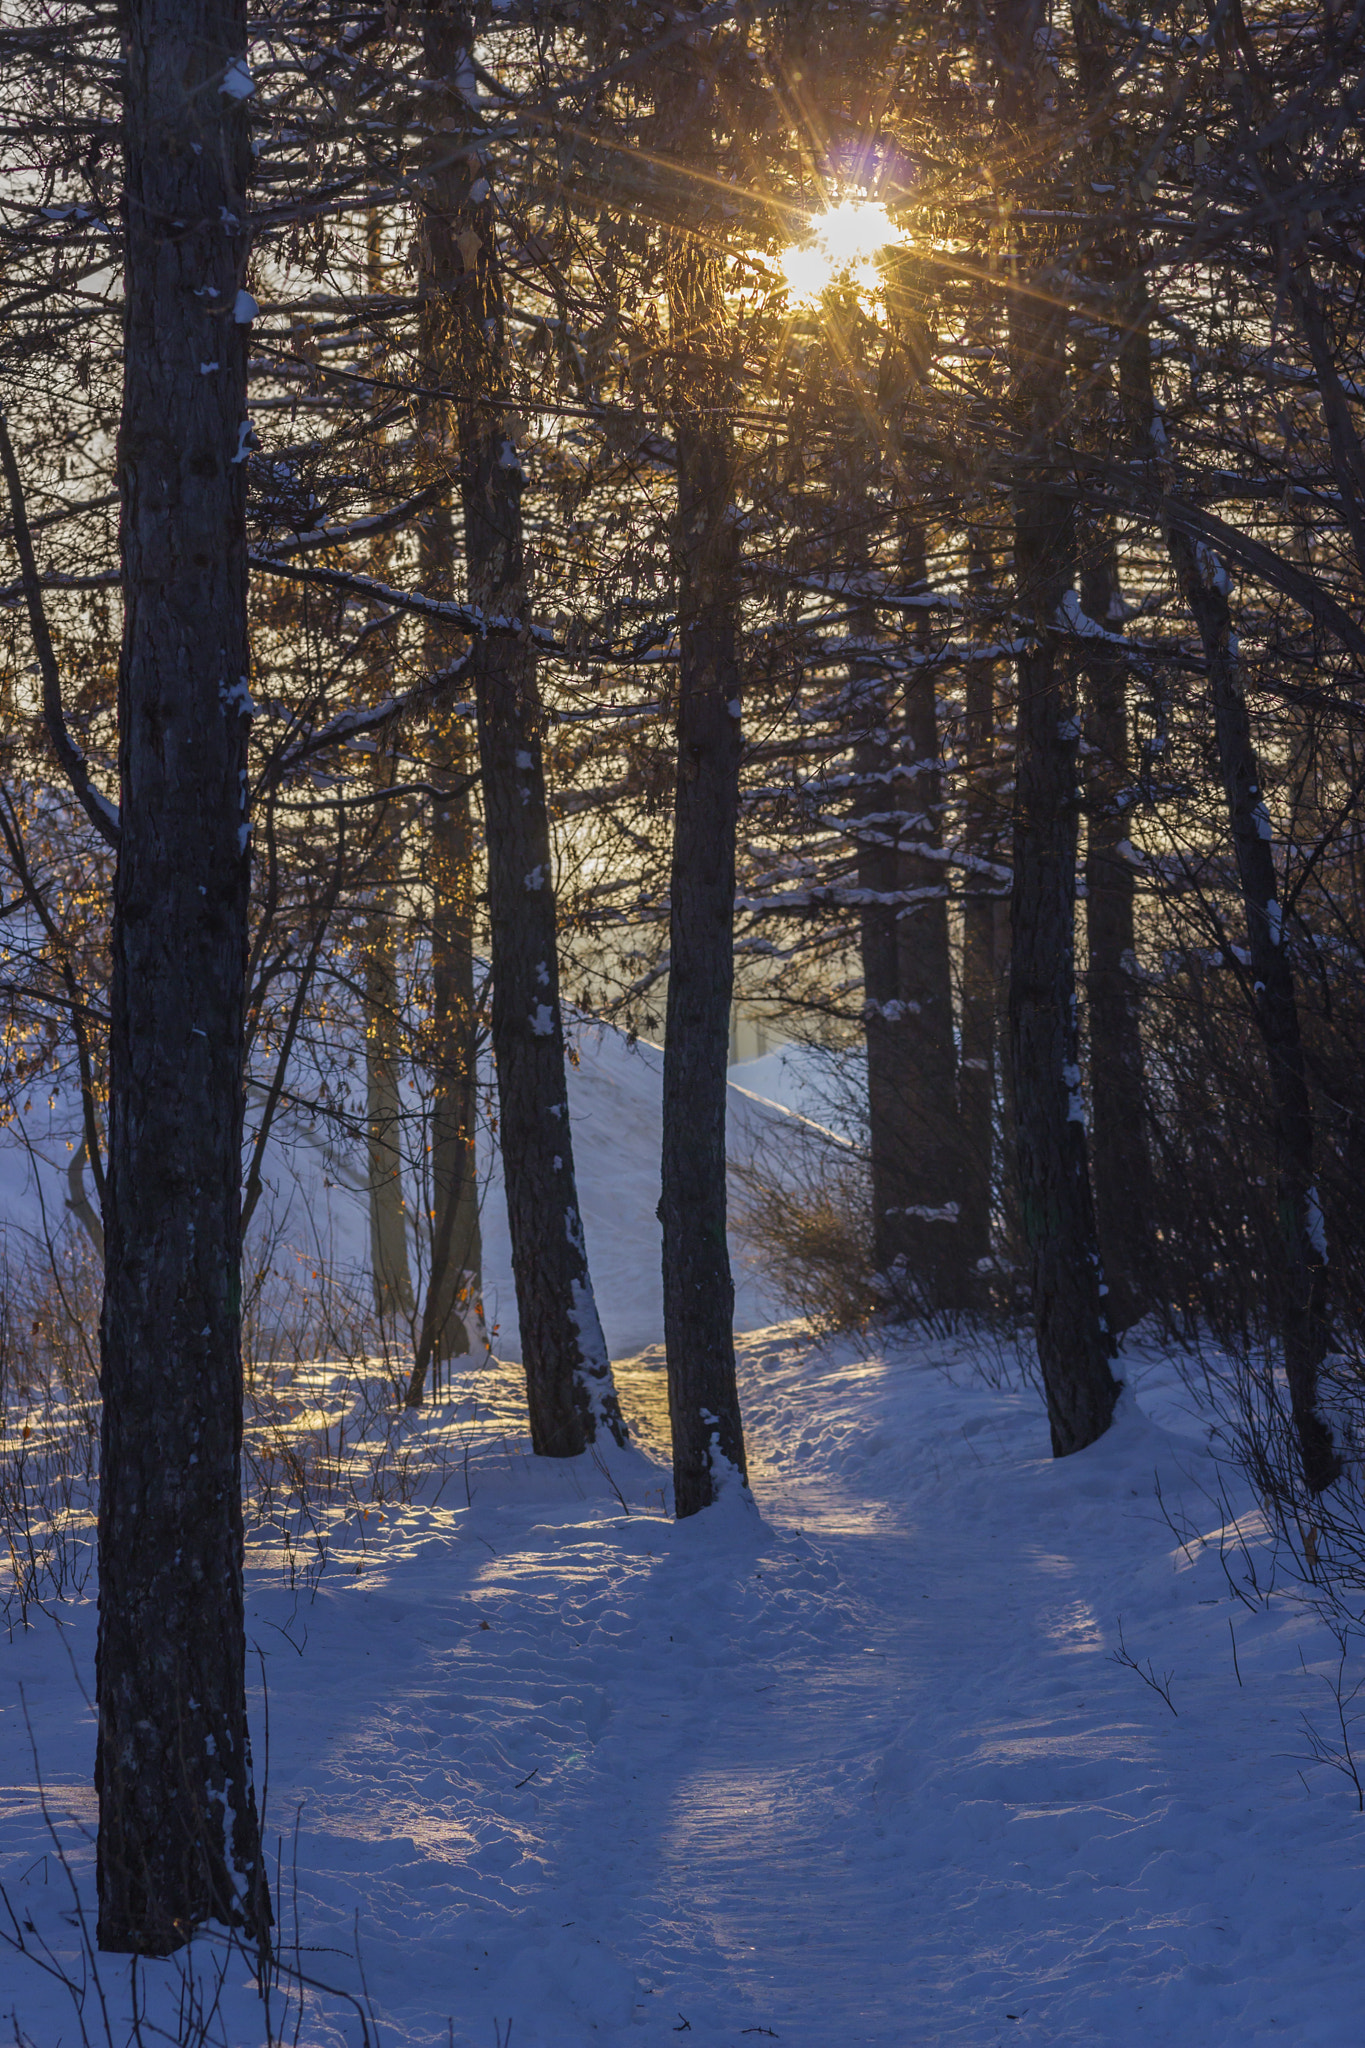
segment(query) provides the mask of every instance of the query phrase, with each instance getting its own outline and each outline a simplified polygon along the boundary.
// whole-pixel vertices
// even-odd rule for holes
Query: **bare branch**
[[[118,812],[90,781],[84,754],[72,738],[66,724],[62,703],[60,677],[43,603],[20,475],[5,418],[0,412],[0,465],[4,471],[14,528],[14,540],[23,573],[23,588],[43,685],[44,723],[60,764],[92,824],[106,842],[115,849],[119,842]]]

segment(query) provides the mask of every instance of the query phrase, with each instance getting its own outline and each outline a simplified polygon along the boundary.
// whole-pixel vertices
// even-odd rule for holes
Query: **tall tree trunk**
[[[369,878],[370,903],[364,929],[363,994],[365,1045],[367,1168],[371,1274],[376,1313],[386,1325],[413,1315],[414,1301],[408,1254],[408,1214],[404,1191],[402,1147],[403,1114],[400,1087],[402,1045],[399,1010],[396,873],[402,829],[392,801],[382,806],[376,824]],[[375,786],[386,787],[393,782],[393,760],[375,757]]]
[[[1232,635],[1228,573],[1207,549],[1174,525],[1167,528],[1168,547],[1181,592],[1198,629],[1206,663],[1218,754],[1244,910],[1257,1022],[1266,1054],[1272,1106],[1278,1212],[1283,1258],[1279,1295],[1284,1362],[1305,1480],[1312,1493],[1320,1492],[1340,1474],[1341,1462],[1317,1401],[1319,1372],[1327,1347],[1325,1300],[1327,1261],[1323,1219],[1314,1172],[1314,1134],[1293,971],[1285,943],[1271,832]]]
[[[1074,572],[1075,532],[1068,496],[1057,475],[1055,451],[1067,428],[1065,398],[1067,303],[1065,277],[1050,278],[1045,260],[1020,258],[1009,303],[1010,340],[1020,434],[1013,491],[1016,607],[1028,641],[1018,660],[1009,1011],[1022,1220],[1029,1254],[1035,1333],[1055,1456],[1068,1455],[1095,1441],[1109,1426],[1118,1394],[1090,1180],[1081,1086],[1074,955],[1079,725],[1059,624]],[[1010,153],[1020,163],[1050,160],[1046,136],[1052,92],[1039,90],[1034,68],[1045,59],[1034,34],[1035,10],[1023,3],[1002,9],[1001,102]]]
[[[397,938],[398,878],[403,833],[401,806],[391,801],[377,806],[368,875],[370,901],[364,929],[363,1010],[365,1041],[367,1172],[372,1285],[377,1317],[391,1329],[400,1318],[409,1322],[415,1309],[408,1248],[408,1210],[404,1192],[401,1075],[402,1048]],[[384,694],[392,659],[391,637],[386,629],[370,636],[366,644],[367,682],[378,697]],[[373,212],[368,220],[367,288],[376,295],[383,287],[382,218]],[[369,544],[369,572],[380,582],[387,580],[392,547],[383,535]],[[380,754],[372,758],[375,787],[387,787],[395,780],[393,759]],[[381,432],[371,443],[371,458],[378,473],[383,461]]]
[[[626,1439],[593,1294],[577,1194],[568,1104],[559,984],[553,865],[542,751],[543,716],[529,634],[494,631],[475,639],[472,652],[487,851],[492,980],[491,1027],[499,1096],[501,1147],[533,1447],[540,1455],[577,1456],[605,1427],[619,1442]],[[446,280],[447,356],[459,395],[457,422],[468,598],[489,621],[529,620],[521,510],[523,474],[506,412],[502,295],[488,163],[477,144],[471,22],[467,13],[428,10],[427,51],[436,77],[452,82],[462,110],[463,141],[456,131],[436,135],[429,170],[441,179],[438,201],[426,218],[438,276]]]
[[[1155,1290],[1154,1189],[1148,1145],[1136,945],[1135,869],[1121,850],[1132,829],[1122,798],[1130,773],[1128,659],[1121,648],[1093,637],[1086,641],[1087,833],[1086,874],[1087,996],[1093,1136],[1092,1161],[1098,1226],[1107,1282],[1109,1318],[1117,1331],[1131,1326],[1153,1304]],[[1117,303],[1119,443],[1131,459],[1145,449],[1153,412],[1142,262],[1123,206],[1082,261],[1096,281],[1100,303]],[[1087,187],[1107,185],[1136,201],[1134,146],[1117,117],[1107,26],[1098,0],[1071,0],[1079,82],[1086,102],[1089,147],[1080,158],[1078,170]],[[1116,632],[1124,614],[1113,520],[1088,517],[1081,529],[1079,595],[1083,613],[1108,632]],[[1077,382],[1091,393],[1091,447],[1100,454],[1112,448],[1114,378],[1099,362],[1092,332],[1078,344]]]
[[[166,1955],[212,1918],[265,1938],[268,1919],[245,1709],[241,1499],[240,1196],[249,859],[246,805],[249,712],[245,503],[247,326],[233,319],[246,256],[244,195],[249,166],[245,10],[238,0],[131,0],[125,12],[125,370],[118,457],[125,617],[119,683],[121,830],[113,907],[108,1194],[103,1320],[97,1757],[99,1942],[106,1949]]]
[[[482,1247],[476,1150],[478,1034],[474,963],[474,836],[469,796],[464,795],[433,807],[430,843],[432,1020],[431,1265],[412,1383],[418,1392],[428,1363],[444,1364],[471,1351],[474,1332],[482,1329]],[[437,775],[455,787],[470,771],[471,746],[462,720],[450,716],[432,726],[427,749]]]
[[[733,927],[741,736],[741,676],[738,655],[737,535],[733,515],[733,442],[724,414],[730,389],[715,259],[694,241],[675,240],[669,285],[673,343],[679,361],[678,496],[675,541],[679,591],[678,753],[670,892],[670,957],[664,1054],[662,1184],[664,1312],[676,1512],[682,1518],[713,1504],[727,1473],[747,1475],[733,1336],[734,1293],[727,1238],[726,1074],[733,985]]]
[[[1097,1221],[1107,1283],[1109,1319],[1117,1332],[1133,1325],[1151,1304],[1154,1194],[1147,1142],[1136,950],[1135,872],[1123,851],[1132,825],[1122,799],[1130,774],[1127,692],[1128,659],[1121,648],[1089,639],[1084,656],[1088,686],[1085,792],[1087,808],[1086,891],[1087,987],[1093,1139],[1092,1154]],[[1079,596],[1085,615],[1112,632],[1119,607],[1118,564],[1112,531],[1091,530],[1082,553]]]
[[[997,898],[993,923],[997,1044],[1003,1048],[998,1062],[1000,1137],[1000,1165],[999,1192],[1003,1256],[1009,1273],[1029,1275],[1030,1258],[1025,1231],[1019,1173],[1019,1123],[1015,1088],[1016,1070],[1010,1045],[1009,998],[1011,983],[1011,904],[1009,898]]]
[[[903,725],[896,731],[886,686],[878,683],[873,659],[857,662],[853,678],[860,688],[862,732],[854,748],[859,889],[878,900],[863,902],[860,913],[875,1258],[896,1303],[918,1312],[962,1307],[967,1299],[962,1269],[960,1133],[957,1128],[951,975],[943,865],[915,849],[941,845],[941,784],[933,676],[916,674],[905,692]],[[870,613],[860,623],[864,634],[874,630]]]
[[[478,1021],[475,998],[475,835],[471,796],[466,792],[431,810],[427,881],[431,894],[431,1250],[427,1289],[407,1401],[418,1406],[429,1367],[469,1354],[475,1329],[482,1335],[482,1247],[477,1163]],[[466,49],[451,39],[450,16],[434,7],[427,16],[428,73],[434,110],[432,155],[420,183],[421,229],[418,241],[422,380],[432,393],[449,383],[458,366],[451,359],[449,302],[464,276],[457,214],[468,184],[463,159],[450,156],[451,140],[463,127],[466,113],[454,83]],[[454,532],[450,499],[443,493],[420,527],[423,589],[445,593],[453,590]],[[469,772],[475,741],[465,722],[449,714],[437,714],[427,733],[427,755],[438,782],[459,788]],[[420,414],[427,466],[437,475],[453,475],[458,456],[452,442],[450,408],[446,400],[428,396]],[[427,635],[427,657],[434,669],[449,660],[448,634],[437,625]]]
[[[909,1069],[905,1007],[902,997],[898,914],[904,864],[899,848],[902,797],[898,751],[893,735],[889,692],[881,665],[869,650],[851,664],[858,730],[853,749],[855,842],[860,903],[859,940],[864,995],[863,1012],[867,1076],[868,1137],[874,1256],[879,1274],[893,1297],[909,1285],[905,1239],[905,1215],[917,1197],[905,1077]],[[870,641],[875,632],[875,613],[860,607],[856,628],[860,640]]]
[[[419,1405],[428,1368],[468,1354],[477,1335],[482,1338],[482,1249],[477,1161],[478,1021],[475,994],[475,838],[471,799],[468,792],[432,807],[427,880],[431,898],[431,1008],[429,1062],[432,1079],[430,1261],[427,1287],[407,1401]],[[463,260],[453,239],[464,180],[463,167],[436,161],[423,182],[419,248],[423,382],[434,391],[449,380],[447,298],[463,277]],[[437,713],[426,735],[426,753],[438,783],[461,788],[472,764],[473,739],[463,718]],[[421,538],[423,589],[445,593],[453,588],[454,540],[451,506],[445,494],[423,519]],[[429,397],[421,409],[427,464],[439,475],[454,468],[447,402]],[[434,669],[449,660],[448,634],[434,625],[427,635],[427,657]],[[459,98],[448,90],[442,96],[459,129]],[[438,17],[431,54],[439,64],[443,54]],[[449,130],[438,130],[437,148],[447,147]]]
[[[912,1191],[901,1220],[901,1242],[908,1272],[917,1277],[927,1307],[955,1312],[969,1305],[961,1226],[962,1160],[956,1096],[957,1066],[945,867],[934,855],[942,850],[942,789],[935,670],[927,661],[911,667],[905,688],[899,788],[905,813],[899,822],[902,887],[912,895],[896,918],[898,987],[904,1018],[901,1084],[912,1148],[907,1177]],[[910,586],[928,585],[928,566],[923,528],[910,528],[903,565]],[[920,634],[921,651],[927,651],[927,635]]]
[[[859,608],[855,632],[864,649],[851,665],[860,731],[854,749],[856,838],[859,888],[868,898],[860,909],[874,1254],[894,1307],[914,1313],[964,1307],[967,1301],[961,1225],[962,1161],[957,1109],[951,962],[944,864],[934,856],[942,847],[942,792],[935,676],[928,663],[912,667],[898,702],[887,687],[875,649],[876,613],[871,605]],[[906,529],[901,570],[911,586],[928,582],[924,529],[913,521]],[[855,436],[850,501],[870,501],[874,483],[862,438]]]
[[[1078,723],[1056,622],[1073,567],[1071,521],[1063,494],[1038,476],[1039,459],[1059,424],[1063,321],[1035,298],[1020,310],[1013,337],[1029,435],[1015,495],[1015,570],[1018,610],[1030,621],[1029,646],[1018,662],[1009,1009],[1022,1218],[1029,1253],[1035,1330],[1055,1455],[1067,1455],[1094,1441],[1108,1428],[1119,1389],[1110,1367],[1113,1347],[1103,1307],[1103,1280],[1089,1175],[1079,1060],[1074,954]]]
[[[982,864],[967,867],[963,902],[961,1052],[958,1074],[962,1258],[968,1273],[982,1273],[991,1253],[991,1215],[997,991],[995,948],[996,895]],[[971,661],[965,671],[965,746],[967,774],[964,829],[966,851],[972,863],[991,863],[995,851],[996,801],[993,772],[994,712],[994,665],[988,661]],[[985,550],[973,542],[969,546],[968,587],[972,596],[985,600],[991,567]],[[973,630],[979,630],[980,607],[973,618]]]
[[[1022,1218],[1030,1259],[1035,1330],[1055,1455],[1066,1455],[1096,1440],[1109,1426],[1118,1389],[1110,1367],[1112,1344],[1103,1308],[1100,1255],[1089,1177],[1080,1077],[1074,960],[1075,867],[1077,850],[1077,722],[1054,621],[1069,581],[1069,518],[1061,495],[1032,477],[1016,491],[1015,566],[1020,608],[1031,620],[1030,650],[1019,658],[1011,912],[1010,1025]]]

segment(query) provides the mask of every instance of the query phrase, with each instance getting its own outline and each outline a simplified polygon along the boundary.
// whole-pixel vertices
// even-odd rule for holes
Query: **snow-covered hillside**
[[[615,1356],[632,1355],[658,1340],[663,1310],[658,1219],[662,1053],[608,1026],[578,1020],[574,1028],[569,1088],[575,1155],[588,1249],[608,1345]],[[285,1113],[280,1117],[264,1163],[265,1198],[256,1215],[249,1255],[260,1256],[267,1241],[277,1272],[312,1271],[321,1260],[365,1286],[369,1252],[362,1147],[338,1142],[336,1125]],[[69,1211],[67,1170],[77,1132],[75,1104],[59,1101],[54,1110],[39,1101],[18,1125],[0,1133],[0,1226],[24,1234],[55,1234]],[[521,1357],[498,1146],[485,1123],[480,1134],[486,1320],[499,1356]],[[762,1064],[781,1093],[771,1103],[750,1085],[731,1088],[731,1152],[743,1158],[772,1126],[790,1118],[778,1055]],[[748,1330],[768,1322],[780,1308],[736,1244],[736,1326]],[[421,1204],[410,1185],[409,1208],[415,1215]],[[485,1100],[491,1093],[491,1072],[483,1076]]]
[[[420,2048],[651,2048],[685,2035],[705,2048],[775,2037],[789,2048],[1017,2043],[1043,2048],[1245,2048],[1274,2041],[1347,2048],[1358,2041],[1365,1838],[1351,1787],[1310,1764],[1301,1713],[1332,1733],[1334,1648],[1284,1591],[1266,1596],[1268,1555],[1253,1502],[1218,1506],[1219,1478],[1177,1381],[1157,1356],[1129,1359],[1136,1392],[1101,1445],[1055,1464],[1034,1393],[988,1382],[1007,1361],[929,1344],[818,1352],[790,1325],[743,1341],[743,1392],[754,1454],[755,1510],[735,1501],[681,1526],[663,1516],[665,1469],[637,1450],[597,1472],[526,1457],[514,1374],[490,1373],[463,1408],[428,1414],[416,1427],[457,1452],[440,1499],[327,1519],[328,1564],[315,1593],[282,1585],[277,1556],[252,1548],[248,1626],[269,1686],[269,1817],[285,1962],[353,1997],[313,1996],[300,2040]],[[17,1634],[4,1653],[0,1872],[25,1939],[79,1967],[80,1935],[33,1784],[30,1733],[83,1907],[92,1897],[89,1682],[95,1616],[87,1601]],[[0,1951],[0,2014],[37,2048],[80,2038],[68,1996],[34,1963]],[[241,1956],[230,1959],[216,2040],[263,2041],[262,2015]],[[127,1964],[98,1959],[119,2048],[127,2035]],[[178,1992],[183,1959],[138,1971],[154,2019]],[[1114,1654],[1121,1646],[1170,1691],[1170,1705]],[[641,1374],[626,1374],[627,1401],[658,1411]],[[93,1990],[82,2015],[91,2040],[106,2042]]]
[[[740,1345],[754,1490],[680,1526],[669,1521],[656,1272],[658,1054],[589,1033],[572,1083],[591,1250],[635,1448],[557,1465],[529,1456],[517,1370],[490,1363],[449,1403],[391,1423],[382,1489],[314,1499],[315,1544],[289,1549],[278,1521],[251,1528],[247,1580],[258,1779],[265,1798],[282,1970],[266,2018],[247,1958],[204,1938],[180,1958],[137,1966],[93,1953],[93,1586],[0,1641],[0,2030],[21,2048],[294,2041],[304,2048],[691,2048],[937,2048],[1254,2048],[1356,2048],[1365,1921],[1365,1826],[1348,1780],[1313,1764],[1309,1726],[1339,1745],[1335,1646],[1276,1576],[1257,1502],[1208,1449],[1207,1418],[1159,1348],[1129,1347],[1117,1425],[1088,1452],[1054,1463],[1026,1359],[993,1342],[898,1340],[868,1351],[816,1345],[793,1323],[752,1331]],[[269,1424],[349,1448],[353,1486],[370,1471],[354,1388],[325,1365],[299,1378]],[[302,1182],[356,1228],[354,1201],[305,1165]],[[186,2017],[186,1972],[212,1996],[205,2028]],[[736,1120],[781,1114],[740,1100]],[[490,1271],[506,1251],[490,1221]]]

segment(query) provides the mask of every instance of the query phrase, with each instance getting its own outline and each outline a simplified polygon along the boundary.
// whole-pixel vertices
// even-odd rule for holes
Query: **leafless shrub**
[[[1326,1742],[1314,1746],[1314,1761],[1332,1764],[1355,1782],[1349,1734],[1361,1683],[1347,1684],[1348,1651],[1365,1629],[1365,1357],[1340,1351],[1326,1360],[1320,1379],[1320,1404],[1342,1458],[1342,1473],[1325,1491],[1312,1495],[1306,1486],[1283,1373],[1273,1352],[1243,1354],[1235,1374],[1224,1382],[1229,1453],[1255,1487],[1272,1541],[1269,1573],[1284,1569],[1301,1602],[1327,1626],[1341,1652],[1333,1691],[1342,1734],[1335,1750]],[[1230,1572],[1232,1589],[1246,1599],[1245,1577],[1240,1587]],[[1254,1593],[1269,1598],[1253,1583]]]
[[[0,1541],[0,1616],[9,1630],[29,1625],[30,1612],[83,1592],[93,1568],[93,1493],[99,1438],[98,1373],[94,1334],[97,1328],[99,1276],[95,1259],[79,1232],[69,1227],[55,1240],[36,1246],[8,1237],[0,1255]]]
[[[1024,1335],[1010,1264],[1002,1259],[981,1276],[980,1298],[971,1315],[934,1306],[913,1274],[899,1266],[889,1274],[876,1271],[870,1177],[866,1152],[859,1144],[800,1116],[789,1116],[752,1131],[747,1148],[731,1161],[731,1225],[758,1272],[783,1301],[808,1320],[816,1336],[865,1336],[874,1323],[913,1324],[931,1336],[948,1340],[968,1328],[978,1341],[979,1376],[992,1386],[1036,1385],[1031,1339]]]
[[[1358,1811],[1365,1812],[1365,1781],[1361,1778],[1365,1763],[1355,1750],[1362,1711],[1357,1704],[1365,1683],[1365,1676],[1356,1678],[1354,1683],[1348,1683],[1348,1665],[1350,1658],[1351,1630],[1339,1622],[1330,1628],[1339,1652],[1336,1669],[1322,1680],[1332,1698],[1337,1727],[1335,1734],[1325,1734],[1306,1711],[1301,1714],[1312,1763],[1332,1769],[1348,1779],[1356,1794]]]
[[[1167,1671],[1158,1676],[1150,1658],[1142,1662],[1128,1649],[1124,1638],[1120,1616],[1117,1628],[1119,1647],[1110,1653],[1110,1661],[1134,1672],[1150,1690],[1162,1700],[1174,1716],[1179,1716],[1171,1696],[1170,1686],[1175,1673]]]
[[[480,1430],[480,1391],[489,1356],[463,1361],[457,1401],[408,1412],[401,1403],[410,1361],[378,1323],[365,1277],[320,1259],[302,1264],[273,1248],[248,1285],[242,1478],[247,1539],[255,1566],[279,1572],[291,1590],[313,1591],[330,1563],[330,1532],[343,1516],[362,1536],[389,1512],[419,1497],[434,1502],[457,1472],[467,1472],[468,1449]],[[0,1242],[0,1619],[11,1631],[63,1600],[81,1596],[94,1576],[99,1441],[98,1328],[101,1282],[98,1261],[82,1234],[69,1225],[55,1240]]]
[[[885,1305],[875,1283],[870,1192],[865,1161],[856,1149],[814,1125],[794,1117],[775,1124],[756,1138],[746,1157],[731,1165],[731,1182],[738,1196],[731,1209],[734,1230],[766,1282],[822,1335],[863,1332]]]
[[[277,1870],[273,1912],[277,1941],[258,1950],[246,1947],[237,1933],[217,1926],[201,1930],[194,1942],[170,1959],[169,1974],[151,1991],[145,1963],[136,1955],[127,1958],[126,1992],[117,1981],[124,1969],[98,1950],[79,1879],[48,1803],[35,1748],[34,1773],[52,1863],[59,1869],[69,1904],[54,1926],[45,1926],[0,1884],[0,1954],[8,1954],[6,1993],[14,2002],[5,2016],[12,2027],[15,2048],[40,2048],[25,2028],[17,2006],[22,1975],[56,1985],[69,2003],[80,2048],[152,2048],[153,2043],[174,2042],[177,2048],[227,2048],[241,2037],[224,2008],[229,1985],[241,1979],[243,1964],[259,1996],[260,2048],[296,2048],[309,2021],[340,2011],[354,2024],[357,2048],[377,2048],[378,2035],[364,1980],[357,1932],[356,1961],[362,1988],[360,1997],[315,1976],[299,1924],[296,1836],[292,1893],[293,1938],[290,1942],[282,1864]]]

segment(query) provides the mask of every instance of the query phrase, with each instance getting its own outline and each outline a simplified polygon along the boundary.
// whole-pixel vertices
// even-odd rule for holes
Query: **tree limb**
[[[4,415],[0,412],[0,465],[4,472],[13,521],[14,540],[23,573],[23,588],[43,685],[44,722],[53,748],[74,792],[96,830],[109,846],[118,848],[119,836],[118,812],[90,781],[85,756],[68,731],[62,705],[60,677],[41,595],[41,588],[18,467]]]

